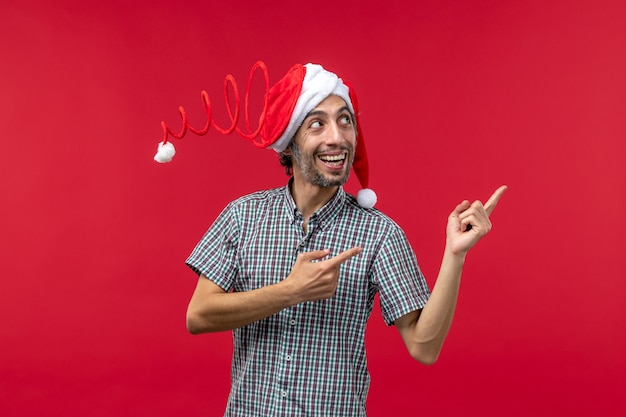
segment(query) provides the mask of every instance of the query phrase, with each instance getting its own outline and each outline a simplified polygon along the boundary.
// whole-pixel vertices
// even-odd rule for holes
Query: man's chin
[[[334,187],[343,185],[347,181],[348,177],[347,175],[327,176],[323,176],[319,175],[321,176],[317,176],[313,182],[317,185],[323,187]]]

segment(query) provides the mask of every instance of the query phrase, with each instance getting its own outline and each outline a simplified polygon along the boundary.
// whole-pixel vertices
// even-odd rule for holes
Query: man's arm
[[[465,201],[458,205],[448,218],[446,244],[440,270],[430,298],[422,310],[410,313],[396,320],[395,324],[398,329],[411,356],[420,362],[428,365],[432,364],[437,360],[451,325],[457,303],[462,271],[467,253],[476,243],[490,231],[491,225],[489,218],[502,194],[506,191],[507,187],[502,185],[484,205],[479,201],[472,203]]]
[[[275,284],[245,292],[226,292],[204,276],[200,276],[198,283],[188,306],[186,320],[189,332],[195,334],[228,330],[244,326],[272,315],[290,306],[303,302],[329,298],[334,295],[337,287],[340,267],[343,262],[361,252],[361,248],[355,247],[345,251],[330,259],[321,260],[329,254],[329,250],[307,252],[299,255],[289,276],[285,279]]]

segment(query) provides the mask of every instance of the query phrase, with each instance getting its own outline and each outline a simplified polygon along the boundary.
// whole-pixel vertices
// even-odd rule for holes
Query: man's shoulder
[[[284,196],[284,187],[275,188],[255,191],[237,198],[231,202],[228,206],[231,209],[248,209],[268,205],[278,204]]]
[[[387,214],[376,208],[364,208],[358,204],[356,197],[346,193],[346,204],[345,206],[349,217],[371,225],[375,225],[386,228],[390,230],[397,230],[402,231],[401,227]]]

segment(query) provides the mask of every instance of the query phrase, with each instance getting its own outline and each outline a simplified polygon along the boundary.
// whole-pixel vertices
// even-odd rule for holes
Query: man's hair
[[[279,161],[281,165],[285,168],[285,172],[287,176],[292,176],[293,174],[293,162],[291,154],[287,154],[283,151],[278,154]],[[290,144],[287,149],[291,149],[291,144]]]

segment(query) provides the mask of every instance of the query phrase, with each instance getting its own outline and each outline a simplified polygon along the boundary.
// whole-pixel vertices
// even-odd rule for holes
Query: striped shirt
[[[423,307],[431,293],[419,269],[415,256],[402,230],[396,223],[376,209],[364,209],[341,187],[331,200],[309,218],[306,233],[303,228],[304,220],[287,187],[257,192],[237,199],[228,205],[205,234],[186,262],[192,270],[205,276],[226,291],[242,292],[277,283],[288,276],[299,253],[330,248],[332,257],[354,246],[361,246],[363,252],[341,264],[339,282],[335,296],[329,299],[298,304],[252,324],[233,330],[234,348],[231,375],[232,384],[225,415],[246,417],[301,416],[365,416],[366,399],[370,382],[364,343],[366,323],[372,311],[375,294],[378,293],[384,321],[390,326],[399,317]]]

